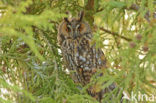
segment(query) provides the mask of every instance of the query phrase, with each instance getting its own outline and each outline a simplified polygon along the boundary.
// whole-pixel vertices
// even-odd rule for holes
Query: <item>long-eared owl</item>
[[[84,13],[82,12],[81,11],[78,18],[64,18],[64,19],[60,24],[59,28],[58,29],[58,41],[61,48],[62,53],[65,64],[69,71],[74,71],[70,73],[72,78],[74,82],[79,83],[80,83],[84,86],[89,83],[92,76],[93,75],[96,73],[97,69],[107,68],[106,67],[106,60],[103,52],[100,48],[96,48],[96,43],[92,43],[92,41],[93,35],[90,27],[89,24],[83,21],[83,17]],[[102,98],[100,93],[91,93],[88,88],[88,93],[92,96],[94,97],[97,95],[101,97],[96,97],[99,101]],[[115,87],[111,86],[110,89]]]

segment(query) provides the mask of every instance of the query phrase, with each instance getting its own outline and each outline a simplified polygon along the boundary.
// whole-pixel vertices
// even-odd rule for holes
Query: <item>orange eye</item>
[[[66,29],[67,32],[70,32],[71,31],[70,27],[67,26]]]
[[[83,30],[83,24],[79,24],[81,25],[78,27],[78,29],[80,32]]]
[[[66,30],[68,32],[70,32],[70,28],[68,26]]]
[[[81,25],[79,25],[78,30],[81,30]]]

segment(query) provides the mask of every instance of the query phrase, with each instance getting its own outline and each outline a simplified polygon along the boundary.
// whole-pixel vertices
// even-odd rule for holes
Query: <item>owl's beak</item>
[[[78,33],[76,32],[73,33],[73,37],[75,40],[78,36]]]

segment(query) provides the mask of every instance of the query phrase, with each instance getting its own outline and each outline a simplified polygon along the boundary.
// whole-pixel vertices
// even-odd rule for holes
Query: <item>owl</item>
[[[62,53],[64,62],[66,67],[69,69],[71,77],[75,83],[79,83],[83,86],[87,85],[91,81],[91,77],[100,69],[104,69],[107,67],[106,64],[107,63],[106,60],[105,56],[103,52],[100,48],[96,48],[96,43],[94,43],[92,42],[93,36],[92,31],[88,23],[84,21],[83,20],[84,12],[80,12],[78,17],[76,18],[64,18],[64,19],[60,24],[58,30],[58,42],[60,46]],[[114,83],[107,88],[98,92],[95,92],[92,85],[92,87],[91,87],[87,90],[88,94],[100,101],[101,100],[104,93],[105,92],[111,90],[113,90],[115,87]],[[99,74],[102,75],[104,74]]]

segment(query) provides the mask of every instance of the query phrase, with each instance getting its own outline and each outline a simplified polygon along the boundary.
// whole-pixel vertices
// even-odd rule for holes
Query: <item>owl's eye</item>
[[[79,31],[82,31],[82,25],[80,23],[77,27]]]
[[[67,32],[70,32],[70,28],[68,26],[66,29]]]
[[[78,28],[80,31],[81,26],[79,23]]]
[[[66,31],[68,32],[72,31],[71,30],[69,25],[67,25]]]

